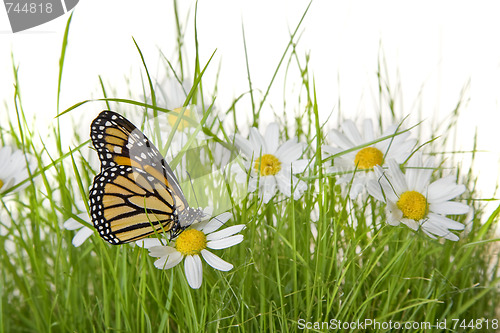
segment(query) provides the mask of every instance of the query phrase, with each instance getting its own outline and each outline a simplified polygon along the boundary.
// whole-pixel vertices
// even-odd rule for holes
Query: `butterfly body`
[[[112,111],[102,111],[96,119],[91,123],[91,137],[93,144],[97,151],[101,162],[101,172],[95,176],[89,195],[91,216],[94,226],[102,238],[112,244],[120,244],[138,240],[156,233],[169,232],[171,240],[177,236],[192,223],[203,216],[202,210],[189,207],[181,188],[174,174],[156,147],[148,140],[146,136],[124,117]]]

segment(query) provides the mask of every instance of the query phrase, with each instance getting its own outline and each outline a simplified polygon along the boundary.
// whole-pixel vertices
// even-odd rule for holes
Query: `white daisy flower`
[[[456,242],[460,238],[449,230],[463,230],[465,226],[463,224],[446,217],[446,215],[460,215],[465,214],[471,209],[467,205],[450,200],[465,192],[465,186],[456,184],[454,175],[439,179],[431,183],[430,179],[434,169],[432,157],[423,163],[421,154],[417,152],[408,162],[405,173],[401,170],[399,165],[393,160],[388,161],[388,169],[386,170],[379,166],[375,166],[375,172],[378,180],[370,180],[367,184],[367,190],[375,198],[387,204],[387,223],[395,226],[402,223],[414,230],[420,229],[431,238],[442,237]]]
[[[26,161],[26,157],[27,157],[30,169],[34,168],[34,159],[29,155],[26,156],[21,150],[15,149],[9,146],[0,147],[0,197],[6,191],[18,184],[29,177],[28,168]],[[19,191],[25,188],[29,185],[29,181],[23,184],[12,191]]]
[[[194,141],[190,143],[190,146],[194,148],[200,145],[206,138],[202,131],[197,128],[197,124],[199,124],[198,114],[196,105],[188,105],[190,106],[176,108],[171,112],[167,114],[161,114],[156,118],[151,119],[145,128],[145,132],[151,137],[155,134],[160,134],[160,138],[157,138],[160,150],[163,150],[168,142],[167,161],[172,159],[191,141],[190,137],[196,133]],[[160,128],[160,133],[155,133],[156,125]],[[172,133],[175,127],[175,133],[173,134]],[[182,163],[186,163],[184,158]],[[173,135],[170,141],[169,140],[171,135]]]
[[[207,250],[207,248],[215,250],[227,248],[243,242],[243,235],[235,235],[245,228],[243,224],[231,226],[219,231],[216,231],[232,217],[231,213],[227,212],[209,220],[193,224],[167,246],[164,241],[157,238],[151,238],[138,241],[135,243],[150,250],[150,256],[159,258],[153,264],[159,269],[169,269],[179,264],[184,258],[184,267],[187,280],[192,289],[197,289],[201,287],[203,270],[200,255],[209,265],[218,270],[223,271],[228,271],[232,269],[233,265],[221,259],[221,258]]]
[[[237,133],[235,137],[235,144],[241,151],[245,160],[244,165],[246,172],[236,167],[237,180],[242,182],[247,180],[247,172],[251,173],[248,188],[249,192],[254,192],[259,185],[259,197],[263,198],[265,204],[276,194],[277,190],[289,197],[292,195],[292,187],[294,190],[294,198],[298,200],[307,188],[307,184],[303,181],[298,179],[293,175],[304,172],[310,161],[306,159],[300,159],[305,149],[305,145],[297,142],[297,138],[293,138],[280,145],[279,142],[279,127],[277,123],[270,123],[267,128],[264,136],[261,135],[256,128],[251,128],[248,141]]]
[[[63,227],[68,230],[79,230],[75,235],[72,240],[72,244],[76,247],[80,246],[94,233],[93,229],[89,228],[77,220],[73,218],[69,218],[68,220],[64,222]],[[90,223],[89,219],[89,215],[86,213],[81,213],[76,216],[81,219]]]
[[[409,139],[410,131],[395,135],[403,130],[395,125],[391,126],[380,135],[375,135],[372,121],[369,118],[363,121],[362,134],[358,129],[353,121],[349,120],[344,121],[341,126],[344,133],[334,129],[329,132],[328,139],[333,145],[323,145],[322,150],[326,157],[329,157],[350,150],[352,150],[335,158],[333,162],[334,166],[327,168],[327,173],[337,173],[341,174],[337,182],[339,184],[348,184],[352,182],[349,194],[352,199],[356,198],[365,188],[368,180],[373,179],[373,167],[377,165],[384,166],[386,161],[393,159],[402,164],[409,156],[416,143],[416,139]],[[380,139],[388,136],[392,136],[381,141]]]

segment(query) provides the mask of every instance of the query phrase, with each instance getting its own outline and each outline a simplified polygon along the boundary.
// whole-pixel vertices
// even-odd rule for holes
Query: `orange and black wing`
[[[89,196],[91,215],[94,226],[98,231],[101,237],[112,244],[119,244],[138,240],[154,233],[169,232],[174,236],[190,224],[198,211],[190,208],[175,176],[157,148],[148,140],[146,136],[129,121],[122,116],[112,111],[103,111],[91,124],[91,137],[93,144],[97,151],[101,162],[101,172],[95,177]]]

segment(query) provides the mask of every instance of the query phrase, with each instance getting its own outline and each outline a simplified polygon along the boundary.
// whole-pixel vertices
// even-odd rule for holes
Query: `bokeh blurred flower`
[[[0,147],[0,197],[6,191],[17,185],[28,178],[29,176],[27,160],[31,171],[34,167],[34,158],[29,155],[25,155],[21,150],[15,149],[9,146]],[[19,186],[11,192],[16,192],[26,188],[30,183],[26,182]]]
[[[82,212],[76,215],[76,219],[72,217],[64,222],[63,227],[67,230],[77,231],[75,235],[72,240],[72,244],[76,247],[81,246],[94,232],[94,228],[90,228],[81,222],[82,221],[92,225],[89,215],[86,211],[86,207],[83,200],[76,200],[75,205],[78,212]]]
[[[84,243],[94,232],[94,230],[86,226],[77,220],[78,219],[70,218],[64,222],[63,227],[68,230],[78,230],[72,240],[72,244],[76,247],[78,247]],[[76,215],[81,219],[90,223],[89,216],[86,212]]]

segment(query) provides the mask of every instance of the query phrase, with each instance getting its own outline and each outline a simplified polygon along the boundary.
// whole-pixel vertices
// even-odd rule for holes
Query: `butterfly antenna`
[[[220,220],[215,216],[212,217],[212,218],[218,221],[221,225],[221,226],[225,225],[227,221],[225,222],[223,222]]]

